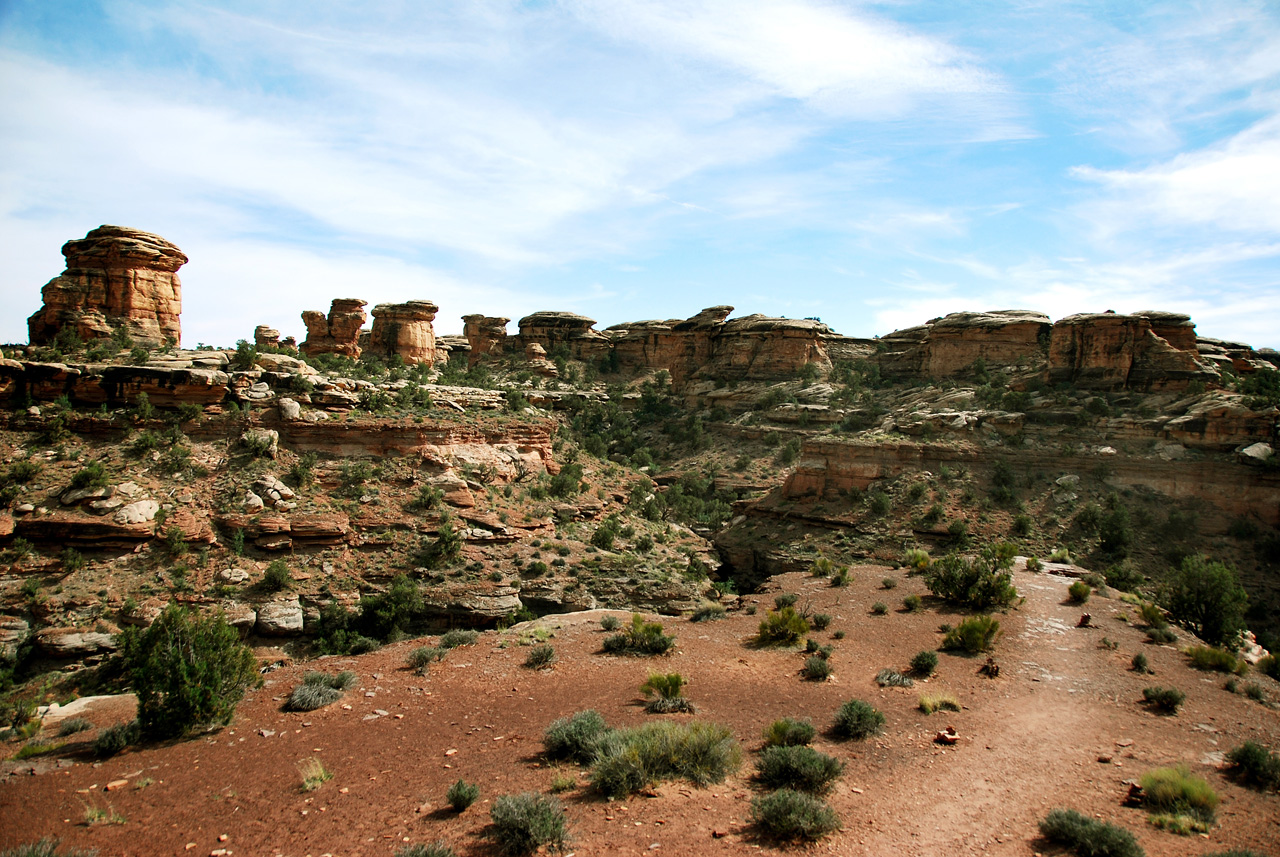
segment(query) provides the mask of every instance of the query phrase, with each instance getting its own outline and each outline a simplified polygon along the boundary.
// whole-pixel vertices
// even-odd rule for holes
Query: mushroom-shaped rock
[[[373,322],[368,347],[370,353],[388,358],[398,356],[408,365],[424,364],[432,366],[436,358],[436,339],[432,323],[438,311],[438,307],[434,302],[423,300],[414,300],[404,303],[394,304],[386,303],[375,306],[372,312]]]

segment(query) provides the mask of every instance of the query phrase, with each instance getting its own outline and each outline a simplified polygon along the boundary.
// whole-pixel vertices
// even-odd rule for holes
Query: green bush
[[[904,555],[904,563],[911,572],[920,573],[926,571],[929,567],[931,563],[931,559],[927,551],[917,548],[913,548],[906,551]]]
[[[1201,639],[1213,645],[1229,645],[1244,627],[1244,613],[1248,596],[1239,585],[1235,568],[1200,556],[1186,556],[1179,567],[1167,575],[1161,588],[1160,602],[1173,620],[1185,627]]]
[[[925,573],[925,583],[932,593],[952,603],[979,610],[1007,607],[1019,596],[1012,583],[1011,569],[1015,552],[1011,544],[1003,543],[984,547],[972,560],[953,552],[933,563]]]
[[[479,635],[477,631],[466,629],[452,629],[447,631],[439,638],[439,647],[447,650],[466,645],[472,645],[477,642]]]
[[[600,742],[591,777],[593,787],[608,797],[620,797],[664,780],[683,779],[702,785],[721,781],[740,766],[741,751],[728,728],[713,723],[698,721],[679,723],[664,720],[645,724],[636,728],[613,731]]]
[[[490,813],[493,824],[492,837],[503,855],[523,855],[532,853],[541,846],[546,845],[549,850],[562,850],[567,838],[567,824],[562,803],[558,799],[533,792],[528,792],[516,795],[504,795],[497,798],[491,808]]]
[[[805,660],[801,673],[804,679],[812,681],[825,681],[830,677],[833,671],[828,658],[816,653]]]
[[[462,538],[449,521],[442,521],[434,539],[422,538],[415,556],[416,561],[425,568],[433,569],[448,565],[458,560],[461,555],[463,544]]]
[[[603,717],[599,712],[589,709],[558,719],[548,726],[544,733],[543,744],[546,755],[552,759],[567,759],[582,764],[590,764],[596,757],[600,742],[610,731]]]
[[[240,641],[239,634],[221,615],[202,617],[176,605],[169,605],[148,629],[129,628],[120,636],[123,661],[138,698],[139,724],[143,735],[160,738],[183,736],[205,726],[229,722],[247,687],[256,686],[260,681],[253,652]]]
[[[646,712],[662,714],[662,713],[691,712],[695,710],[694,706],[681,692],[688,683],[680,673],[651,673],[640,687],[641,692],[647,697],[652,697],[646,706]]]
[[[607,632],[612,632],[617,630],[621,625],[621,621],[616,615],[607,615],[601,618],[600,623],[602,629]]]
[[[1081,604],[1087,603],[1092,592],[1092,588],[1088,584],[1083,581],[1075,581],[1068,587],[1068,598],[1072,603]]]
[[[1262,789],[1280,789],[1280,757],[1260,744],[1252,741],[1248,741],[1232,749],[1225,758],[1230,765],[1232,773],[1245,784]]]
[[[775,597],[775,609],[781,610],[787,607],[794,607],[798,600],[798,595],[794,593],[781,593]]]
[[[1258,661],[1256,665],[1257,670],[1275,680],[1280,681],[1280,658],[1273,654],[1269,654]]]
[[[553,646],[544,643],[535,645],[530,649],[525,659],[524,666],[531,669],[542,669],[550,666],[556,661],[556,655]]]
[[[813,741],[816,735],[816,730],[810,721],[786,718],[773,721],[763,732],[762,737],[766,747],[779,746],[798,746],[807,745]]]
[[[93,728],[92,722],[85,718],[79,717],[64,720],[60,725],[57,733],[59,737],[66,737],[80,732],[87,731]]]
[[[1166,627],[1160,628],[1152,627],[1147,629],[1146,635],[1151,642],[1159,644],[1168,644],[1176,642],[1177,638],[1177,634],[1171,629]]]
[[[407,658],[407,664],[420,674],[424,673],[432,662],[443,659],[448,650],[442,647],[420,646],[411,650]]]
[[[282,559],[276,559],[269,564],[264,574],[260,585],[265,592],[278,592],[291,587],[293,582],[287,563]]]
[[[1140,652],[1134,655],[1131,662],[1131,669],[1140,674],[1150,674],[1154,672],[1150,667],[1149,662],[1145,654]]]
[[[72,477],[70,485],[71,489],[95,489],[107,487],[110,483],[110,479],[102,462],[95,460],[89,462]]]
[[[843,770],[843,764],[833,757],[814,750],[806,746],[771,746],[764,749],[756,763],[758,779],[769,789],[787,788],[812,794],[823,794],[829,791]]]
[[[690,621],[695,622],[712,621],[724,619],[726,616],[726,610],[722,605],[712,602],[706,602],[699,606],[691,615]],[[615,618],[615,622],[617,617],[605,617],[608,618]]]
[[[888,605],[883,602],[877,601],[871,606],[871,612],[873,615],[882,616],[887,615],[888,611]]]
[[[1205,646],[1192,646],[1185,651],[1191,666],[1200,670],[1220,672],[1239,675],[1244,675],[1249,669],[1248,662],[1223,649]]]
[[[941,648],[948,650],[962,650],[970,655],[990,650],[1000,635],[1000,622],[990,615],[980,615],[965,619],[957,626],[945,633]]]
[[[1141,621],[1149,627],[1154,628],[1166,628],[1168,623],[1163,612],[1160,607],[1153,603],[1144,601],[1138,607],[1138,615]]]
[[[788,789],[783,789],[752,799],[750,821],[767,837],[783,841],[800,840],[816,840],[839,829],[840,823],[834,811],[822,801],[808,794]]]
[[[828,628],[832,620],[832,616],[824,613],[818,613],[809,617],[809,621],[813,629],[817,631],[822,631]]]
[[[1144,851],[1130,832],[1120,827],[1093,819],[1074,810],[1055,809],[1051,811],[1039,826],[1041,834],[1050,841],[1070,848],[1083,857],[1145,857]]]
[[[1159,710],[1175,714],[1185,700],[1185,694],[1174,688],[1166,688],[1159,686],[1153,686],[1142,689],[1143,697],[1146,703]]]
[[[935,651],[927,650],[922,650],[914,656],[910,662],[910,667],[914,672],[923,677],[928,677],[933,673],[938,664],[938,657]]]
[[[111,757],[121,752],[126,748],[140,740],[141,732],[138,721],[134,720],[127,723],[113,726],[103,730],[94,741],[92,746],[93,754],[101,758]]]
[[[758,646],[785,646],[797,644],[810,629],[809,621],[791,606],[784,606],[779,609],[770,611],[759,624],[755,641]]]
[[[903,600],[903,608],[908,612],[914,613],[919,611],[923,605],[922,598],[918,595],[913,594],[906,596]]]
[[[1189,815],[1206,823],[1212,823],[1215,819],[1215,811],[1220,799],[1205,779],[1192,775],[1185,763],[1173,767],[1159,768],[1143,774],[1140,779],[1144,804],[1150,811]]]
[[[833,726],[833,733],[840,738],[860,740],[880,732],[885,722],[884,714],[863,700],[851,699],[843,704],[837,712]]]
[[[480,791],[478,784],[468,783],[459,778],[446,792],[446,799],[455,812],[463,812],[478,799]]]
[[[603,644],[603,649],[606,653],[618,655],[637,656],[659,655],[667,653],[675,645],[675,636],[665,635],[662,624],[657,622],[645,622],[644,617],[639,613],[633,614],[631,626],[622,632],[606,638]]]

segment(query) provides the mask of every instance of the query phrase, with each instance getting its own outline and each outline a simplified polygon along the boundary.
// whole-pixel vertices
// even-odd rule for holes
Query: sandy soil
[[[97,733],[82,733],[57,757],[5,763],[0,789],[0,848],[48,836],[107,855],[210,854],[382,857],[410,842],[448,841],[461,855],[497,854],[486,834],[489,801],[504,793],[548,789],[556,774],[574,775],[580,785],[564,795],[576,855],[735,855],[773,849],[748,826],[750,798],[761,792],[750,778],[762,728],[779,716],[808,717],[823,731],[842,702],[855,697],[870,701],[888,716],[884,734],[864,742],[838,742],[822,735],[814,746],[846,762],[845,774],[829,798],[844,830],[799,852],[857,855],[1023,855],[1060,853],[1037,836],[1036,824],[1053,807],[1070,807],[1131,829],[1151,857],[1202,854],[1233,847],[1280,854],[1280,798],[1241,788],[1220,772],[1221,755],[1247,738],[1280,747],[1280,712],[1223,690],[1223,676],[1191,671],[1175,647],[1146,644],[1143,632],[1120,619],[1133,609],[1116,599],[1094,597],[1087,606],[1094,628],[1075,628],[1083,608],[1065,603],[1066,577],[1018,573],[1016,582],[1027,601],[1001,619],[1006,630],[995,651],[1003,671],[995,680],[978,675],[982,660],[943,654],[936,676],[911,688],[880,689],[873,677],[884,666],[905,670],[912,655],[939,643],[938,625],[960,617],[927,598],[924,612],[870,615],[875,600],[897,607],[908,593],[926,594],[921,581],[873,567],[859,569],[846,590],[797,574],[774,579],[775,590],[799,593],[800,605],[835,616],[830,629],[812,636],[835,646],[833,679],[819,685],[799,678],[803,656],[796,650],[758,650],[745,645],[761,617],[735,613],[722,622],[662,621],[678,639],[678,651],[657,661],[601,655],[600,612],[547,618],[559,660],[552,670],[523,669],[528,626],[483,634],[477,645],[454,650],[424,678],[404,666],[408,651],[425,641],[406,641],[360,658],[330,658],[275,670],[241,705],[232,726],[194,741],[130,751],[98,765],[73,751]],[[599,709],[613,726],[644,722],[638,687],[652,669],[683,672],[700,717],[729,725],[747,750],[744,768],[726,783],[702,789],[675,782],[624,801],[605,801],[588,790],[585,770],[552,767],[540,757],[542,731],[555,718],[586,708]],[[1179,837],[1150,827],[1142,810],[1122,807],[1126,780],[1175,762],[1186,762],[1222,795],[1218,826],[1206,837]],[[281,703],[306,670],[356,670],[361,682],[340,702],[306,715],[281,712]],[[1139,704],[1143,686],[1175,685],[1188,695],[1178,716],[1156,715]],[[481,800],[460,816],[449,810],[443,794],[459,777],[481,784]],[[916,708],[921,692],[955,693],[965,710],[925,715]],[[298,764],[315,756],[334,777],[312,793],[302,791]],[[131,716],[127,703],[95,705],[87,715],[99,728]],[[1156,675],[1140,677],[1127,668],[1135,651],[1146,652]],[[124,822],[86,824],[86,808],[109,809]],[[932,739],[946,724],[955,726],[962,740],[948,749]],[[767,593],[747,598],[764,612],[773,600]],[[879,588],[886,574],[901,578],[893,591]],[[1276,683],[1251,675],[1277,699]],[[1114,651],[1099,645],[1104,637],[1120,644]]]

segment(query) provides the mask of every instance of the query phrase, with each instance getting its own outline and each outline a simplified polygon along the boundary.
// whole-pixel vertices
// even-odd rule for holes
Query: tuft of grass
[[[313,671],[305,674],[303,683],[294,689],[284,706],[285,711],[310,711],[326,706],[342,698],[346,690],[355,685],[357,678],[353,672],[345,671],[332,675],[321,672]]]
[[[521,855],[530,854],[545,844],[549,850],[562,850],[568,838],[568,826],[563,806],[558,799],[533,792],[527,792],[520,794],[499,796],[489,810],[493,826],[492,837],[503,855]]]
[[[419,674],[425,674],[431,662],[443,659],[448,650],[442,647],[420,646],[411,650],[407,658],[407,663]]]
[[[704,721],[684,723],[664,720],[629,729],[616,730],[600,741],[591,776],[592,786],[607,797],[621,797],[663,780],[684,779],[699,785],[722,781],[741,765],[741,751],[728,727]]]
[[[769,789],[787,788],[812,794],[826,794],[843,771],[843,764],[837,759],[806,746],[766,747],[756,762],[757,778]]]
[[[334,776],[324,766],[319,757],[311,757],[299,763],[298,768],[303,780],[302,785],[303,791],[313,791],[319,788]]]
[[[807,840],[814,841],[839,829],[841,824],[834,811],[821,800],[805,793],[789,789],[780,789],[769,794],[753,798],[751,806],[751,821],[766,837],[783,841]]]
[[[796,645],[811,628],[807,619],[796,611],[793,606],[787,605],[775,610],[769,611],[765,619],[761,620],[755,640],[756,644],[762,646],[785,646]]]
[[[766,747],[781,746],[801,746],[810,744],[816,736],[816,730],[810,721],[790,718],[783,718],[774,721],[763,731],[762,736]]]
[[[946,632],[941,648],[948,650],[962,650],[969,654],[975,654],[990,650],[1000,635],[1000,621],[989,615],[977,615],[964,620],[957,626]]]
[[[837,711],[832,730],[836,737],[849,739],[862,740],[881,731],[885,722],[885,717],[880,711],[862,700],[852,699],[843,704]]]
[[[938,663],[938,657],[936,652],[929,650],[922,650],[911,659],[910,664],[912,671],[921,676],[927,678],[936,670]]]
[[[65,737],[92,729],[94,725],[88,719],[80,717],[75,717],[63,721],[59,728],[58,733],[59,737]]]
[[[794,607],[798,600],[798,595],[794,593],[781,593],[774,598],[775,609],[781,610],[787,607]]]
[[[1146,632],[1146,635],[1151,642],[1158,644],[1169,644],[1177,641],[1177,635],[1171,628],[1165,627],[1149,627]]]
[[[402,847],[395,852],[395,857],[457,857],[456,853],[443,839],[429,844],[418,843]]]
[[[1259,789],[1280,789],[1280,757],[1262,745],[1252,741],[1247,741],[1229,751],[1226,757],[1232,774],[1245,784]]]
[[[882,687],[911,687],[914,683],[911,678],[891,668],[884,668],[878,672],[875,678],[878,685]]]
[[[1186,649],[1184,653],[1188,657],[1190,666],[1200,670],[1209,671],[1215,671],[1243,676],[1249,669],[1248,662],[1223,649],[1209,646],[1198,645]]]
[[[1142,775],[1140,782],[1143,792],[1144,805],[1153,813],[1166,813],[1179,816],[1186,815],[1210,825],[1215,819],[1219,797],[1205,779],[1192,775],[1185,763],[1176,766],[1155,769]]]
[[[557,772],[553,777],[550,787],[550,791],[555,794],[559,794],[571,790],[576,787],[577,783],[576,778],[568,774]]]
[[[76,849],[63,849],[59,847],[58,840],[49,838],[42,838],[40,840],[0,851],[0,857],[97,857],[97,850],[83,851]]]
[[[825,681],[831,676],[833,672],[828,658],[818,653],[806,659],[801,671],[803,678],[812,681]]]
[[[646,711],[650,713],[660,713],[692,712],[696,709],[692,702],[681,694],[688,681],[679,673],[661,674],[652,672],[640,687],[641,692],[647,697],[653,697],[646,705]]]
[[[919,595],[912,594],[903,598],[903,608],[906,612],[915,613],[922,609],[923,605],[922,599]]]
[[[84,804],[84,818],[86,826],[94,826],[102,824],[114,824],[121,825],[125,824],[127,819],[121,814],[116,811],[112,805],[108,804],[105,808],[99,807],[95,804]]]
[[[456,629],[452,629],[441,635],[439,642],[439,647],[445,649],[450,649],[466,645],[472,645],[476,643],[479,636],[478,632],[474,630]]]
[[[893,577],[884,577],[881,582],[882,588],[886,590],[893,590],[897,585],[897,579]]]
[[[1176,714],[1179,708],[1185,700],[1185,694],[1177,689],[1158,686],[1143,688],[1142,694],[1145,702],[1158,710],[1172,714]]]
[[[532,669],[543,669],[549,667],[555,662],[556,658],[554,647],[549,644],[544,643],[533,646],[527,654],[524,663],[524,667]]]
[[[12,758],[15,760],[21,760],[50,753],[62,748],[67,743],[62,741],[33,741],[20,748]]]
[[[934,695],[921,695],[918,704],[919,710],[926,714],[931,714],[941,710],[960,712],[961,708],[960,704],[954,696],[949,694],[938,694]]]
[[[1123,828],[1090,818],[1074,810],[1053,809],[1039,825],[1040,833],[1050,841],[1070,848],[1083,857],[1145,857],[1145,853],[1132,834]]]
[[[566,759],[582,764],[589,764],[595,760],[601,740],[611,731],[599,711],[588,709],[554,721],[544,732],[543,743],[545,753],[552,759]]]
[[[607,637],[602,646],[604,651],[610,654],[632,656],[651,656],[665,654],[674,647],[676,637],[665,634],[662,624],[657,622],[646,622],[641,614],[633,614],[631,625],[620,633]]]
[[[461,778],[449,787],[446,793],[446,799],[454,811],[460,813],[464,811],[478,799],[480,791],[478,784],[474,783],[468,783]]]

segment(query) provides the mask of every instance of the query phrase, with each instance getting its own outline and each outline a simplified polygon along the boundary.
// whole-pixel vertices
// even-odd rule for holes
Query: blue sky
[[[1035,308],[1055,318],[1082,311],[1164,309],[1190,313],[1204,335],[1280,347],[1280,10],[1270,3],[840,2],[821,0],[588,0],[338,3],[324,0],[184,3],[0,0],[0,341],[26,342],[25,318],[39,307],[39,288],[62,269],[61,243],[106,222],[159,233],[185,250],[183,342],[230,345],[264,322],[301,338],[300,312],[349,296],[379,302],[427,298],[439,303],[438,332],[459,332],[464,313],[519,316],[545,308],[583,313],[605,326],[630,320],[689,316],[706,306],[731,303],[741,313],[821,318],[844,335],[874,336],[959,309]]]

